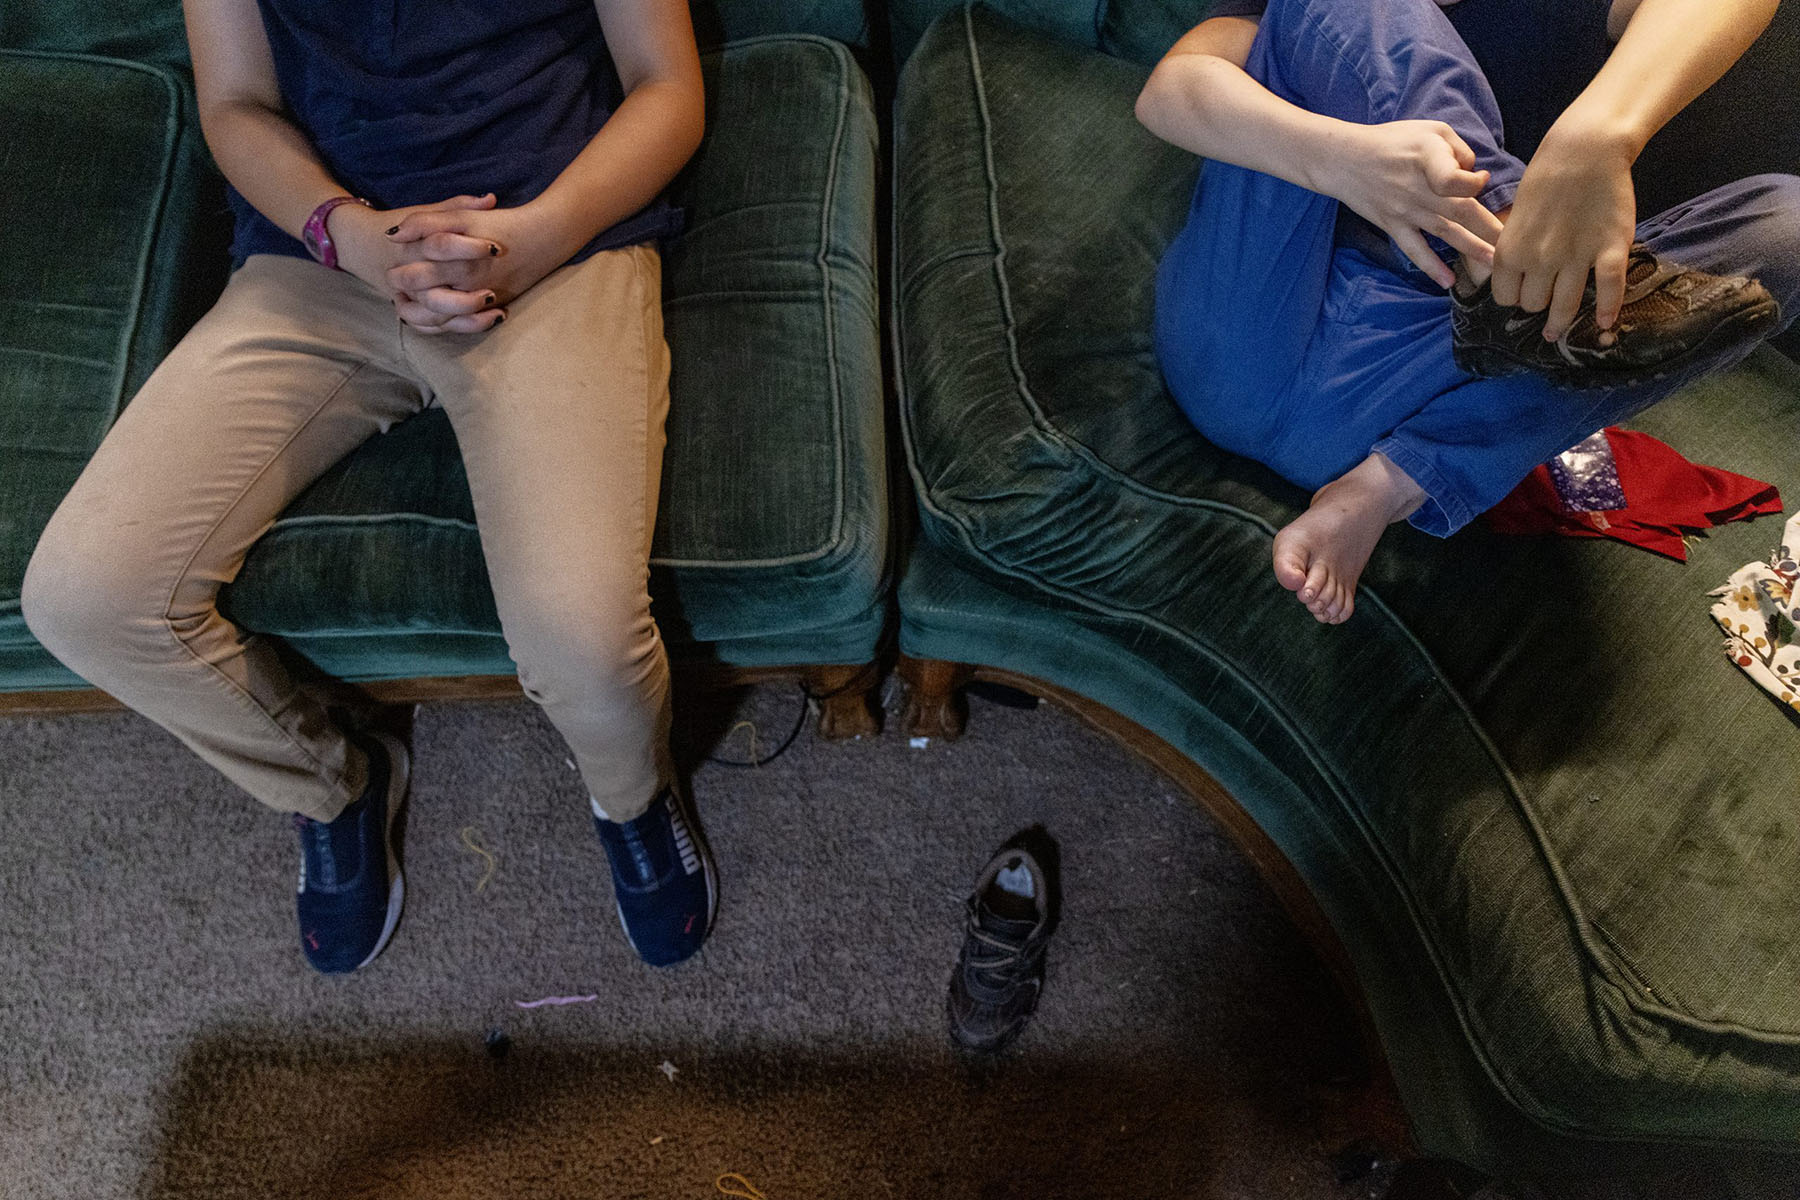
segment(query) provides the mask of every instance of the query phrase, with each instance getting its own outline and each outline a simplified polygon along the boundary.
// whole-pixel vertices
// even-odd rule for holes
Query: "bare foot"
[[[1373,453],[1351,471],[1317,491],[1307,512],[1276,533],[1273,550],[1274,567],[1279,583],[1296,595],[1320,623],[1340,624],[1354,612],[1355,589],[1360,576],[1387,526],[1412,514],[1426,497],[1419,485],[1381,454]]]

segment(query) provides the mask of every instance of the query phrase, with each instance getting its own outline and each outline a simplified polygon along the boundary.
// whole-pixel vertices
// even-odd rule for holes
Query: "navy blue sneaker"
[[[668,966],[694,955],[710,932],[716,910],[716,874],[710,851],[695,819],[689,800],[673,787],[665,788],[642,816],[624,823],[608,820],[593,801],[596,828],[610,863],[619,920],[632,947],[651,966]]]
[[[303,952],[311,966],[325,975],[346,973],[367,965],[382,951],[392,934],[403,907],[404,885],[395,851],[394,825],[407,790],[410,760],[405,746],[393,736],[371,733],[358,739],[369,756],[369,777],[363,794],[328,824],[295,814],[294,822],[303,850],[296,905]]]

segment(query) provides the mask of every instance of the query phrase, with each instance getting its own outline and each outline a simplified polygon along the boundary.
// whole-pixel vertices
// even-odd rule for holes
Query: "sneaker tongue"
[[[1022,916],[1007,903],[1022,904],[1029,908],[1031,902],[1019,897],[1005,896],[993,903],[984,898],[977,906],[977,921],[981,928],[993,934],[1012,940],[1022,941],[1036,929],[1038,923],[1035,913]],[[996,910],[996,904],[1012,911],[1014,915],[1004,915]]]
[[[603,839],[607,841],[613,866],[630,886],[642,888],[652,886],[671,870],[675,857],[665,799],[660,796],[645,813],[628,822],[616,823],[600,818]]]
[[[1650,252],[1641,248],[1634,248],[1630,255],[1626,278],[1627,287],[1634,287],[1649,279],[1659,268],[1658,262]]]
[[[295,828],[300,833],[308,881],[314,886],[329,889],[355,877],[361,869],[362,850],[359,818],[367,803],[367,797],[360,797],[330,823],[302,818],[295,821]]]

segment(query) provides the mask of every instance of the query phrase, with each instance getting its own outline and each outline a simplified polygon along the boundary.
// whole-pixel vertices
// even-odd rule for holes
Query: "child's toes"
[[[1316,556],[1309,568],[1306,579],[1299,593],[1300,599],[1309,604],[1324,603],[1332,587],[1332,576],[1329,564]]]
[[[1274,557],[1274,568],[1278,581],[1285,590],[1301,592],[1306,583],[1309,565],[1306,557],[1299,548],[1285,545],[1278,545]]]

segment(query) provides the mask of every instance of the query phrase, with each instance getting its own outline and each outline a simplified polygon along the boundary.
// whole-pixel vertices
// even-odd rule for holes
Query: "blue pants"
[[[1378,450],[1418,483],[1428,496],[1411,523],[1432,534],[1447,536],[1502,499],[1531,469],[1599,429],[1641,411],[1694,378],[1737,362],[1750,350],[1742,346],[1654,384],[1584,392],[1563,391],[1534,375],[1478,380],[1452,361],[1449,297],[1386,241],[1357,250],[1336,236],[1338,201],[1261,173],[1211,160],[1205,164],[1188,221],[1161,263],[1157,283],[1155,347],[1169,387],[1188,418],[1214,444],[1262,462],[1299,486],[1316,490]],[[1496,100],[1470,52],[1433,0],[1270,0],[1245,69],[1274,94],[1315,113],[1366,124],[1405,119],[1441,119],[1464,137],[1492,178],[1481,202],[1496,213],[1511,204],[1525,165],[1506,153]],[[1723,187],[1640,224],[1636,235],[1662,257],[1714,273],[1757,276],[1779,302],[1784,324],[1800,306],[1800,177],[1766,174]]]

